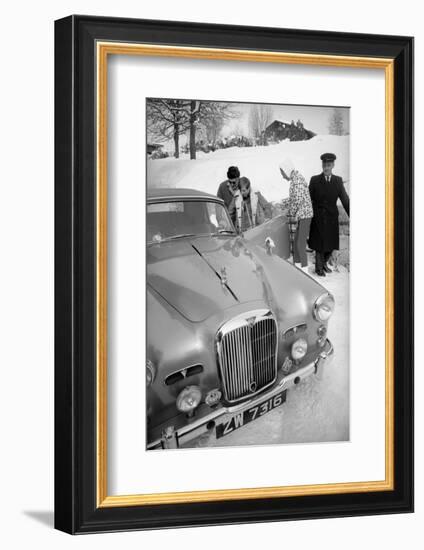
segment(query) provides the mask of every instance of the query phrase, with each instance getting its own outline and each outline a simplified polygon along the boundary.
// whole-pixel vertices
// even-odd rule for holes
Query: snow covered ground
[[[325,152],[334,152],[337,157],[335,169],[335,173],[343,177],[344,181],[349,181],[349,136],[319,135],[307,141],[290,142],[286,141],[274,145],[242,148],[233,147],[208,153],[198,152],[196,160],[190,160],[188,155],[182,155],[179,160],[172,157],[147,161],[147,187],[179,187],[190,188],[216,194],[218,185],[226,179],[226,173],[229,166],[234,165],[238,166],[242,175],[250,179],[253,187],[261,192],[268,201],[280,201],[288,196],[288,182],[282,178],[279,169],[279,165],[284,158],[289,157],[293,162],[295,166],[305,177],[308,182],[312,175],[320,173],[321,169],[320,155]]]

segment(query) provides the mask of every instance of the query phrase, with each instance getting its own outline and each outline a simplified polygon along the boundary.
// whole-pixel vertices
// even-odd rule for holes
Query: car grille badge
[[[283,365],[282,366],[282,371],[286,374],[288,374],[290,371],[292,367],[293,363],[293,361],[287,356],[284,361]]]

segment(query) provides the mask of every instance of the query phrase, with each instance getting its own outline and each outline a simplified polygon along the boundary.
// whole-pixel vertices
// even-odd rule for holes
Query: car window
[[[156,203],[148,205],[148,213],[183,212],[184,212],[184,202],[166,202],[164,203]]]
[[[234,229],[225,208],[222,204],[211,201],[191,201],[175,201],[152,203],[147,205],[147,243],[159,243],[168,239],[183,237],[187,235],[192,236],[216,234],[217,233],[233,233]]]

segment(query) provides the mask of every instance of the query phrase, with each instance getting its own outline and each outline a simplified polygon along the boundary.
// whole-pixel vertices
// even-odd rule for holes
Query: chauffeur
[[[339,250],[339,225],[338,218],[339,214],[337,204],[339,198],[348,216],[349,214],[349,197],[344,187],[342,178],[332,173],[336,159],[336,155],[332,153],[324,153],[321,157],[323,172],[318,175],[312,177],[310,181],[309,188],[313,209],[313,217],[311,223],[309,239],[309,247],[316,251],[316,256],[315,271],[320,276],[324,276],[332,271],[327,264],[333,250]]]

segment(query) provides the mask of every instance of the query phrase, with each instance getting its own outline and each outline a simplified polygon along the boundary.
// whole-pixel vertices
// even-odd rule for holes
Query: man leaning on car
[[[237,225],[237,218],[236,205],[235,203],[236,197],[240,192],[239,186],[240,172],[237,166],[229,166],[227,173],[227,179],[220,184],[217,192],[217,196],[223,200],[228,211],[230,215],[232,221],[235,226]]]

